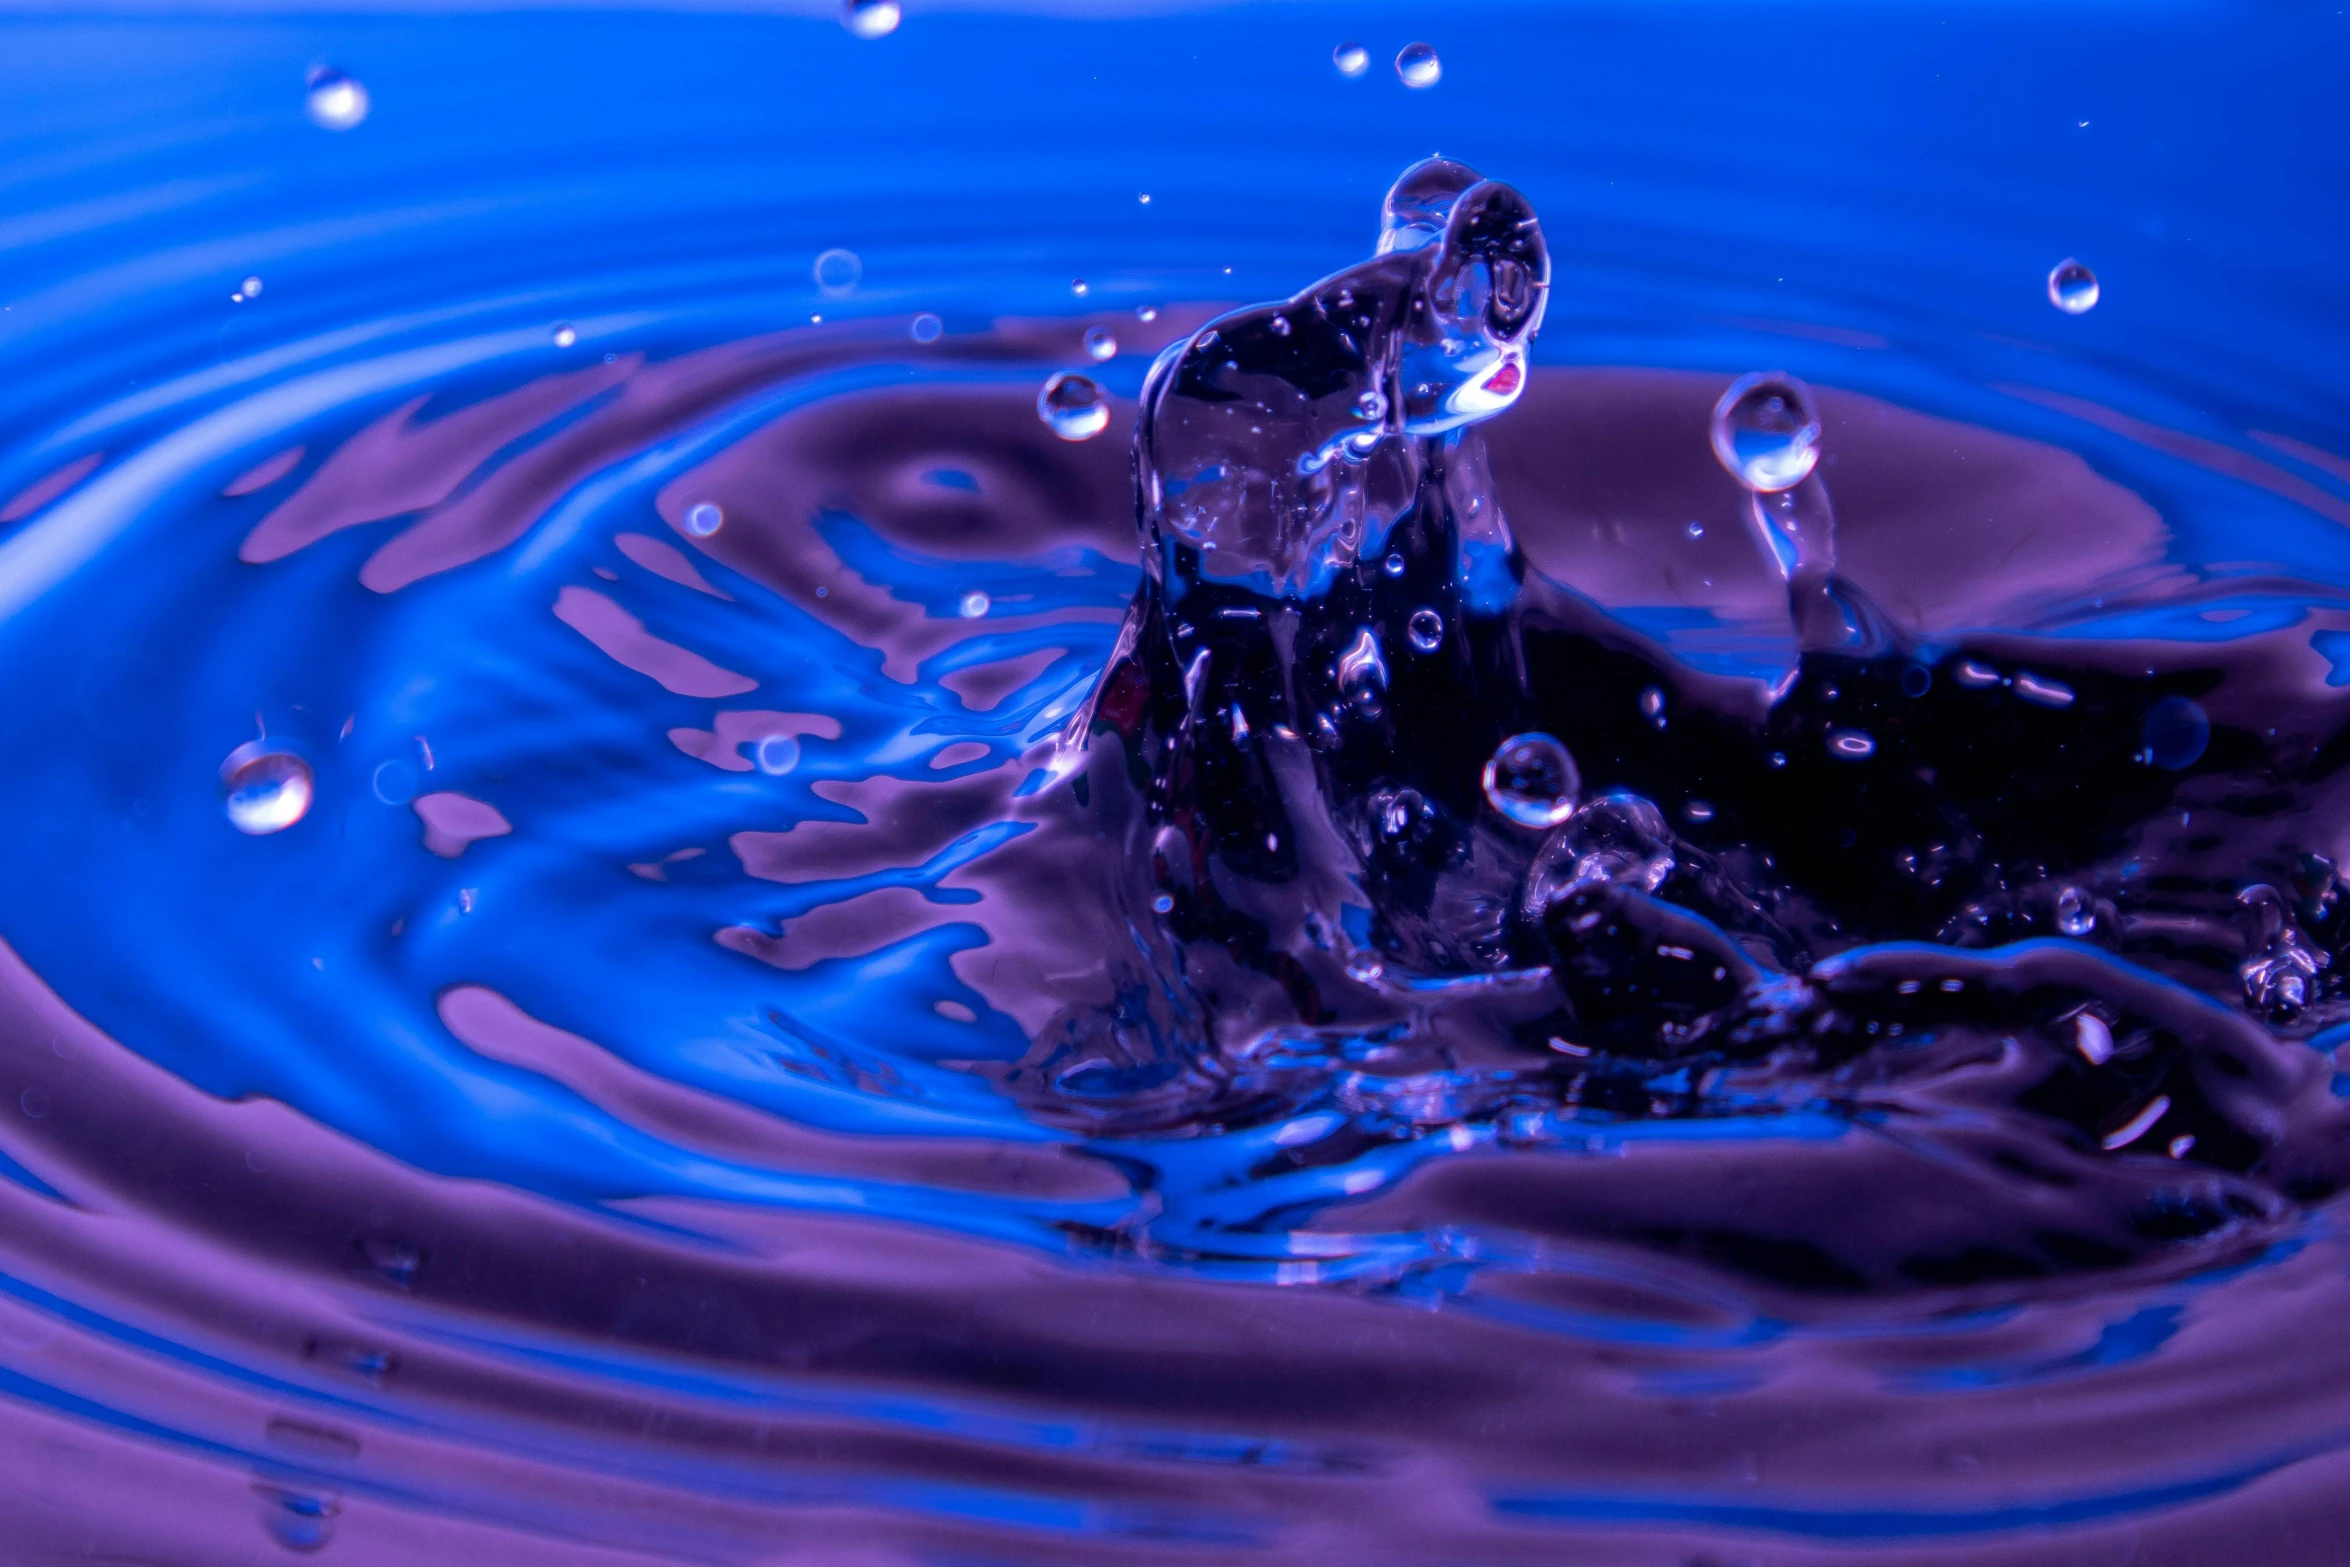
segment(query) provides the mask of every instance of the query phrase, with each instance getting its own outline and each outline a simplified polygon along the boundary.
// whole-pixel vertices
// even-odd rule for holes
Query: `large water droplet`
[[[2156,767],[2173,771],[2183,770],[2201,759],[2208,745],[2211,731],[2209,718],[2200,705],[2187,697],[2171,696],[2156,703],[2146,714],[2142,728],[2146,760]]]
[[[369,94],[362,83],[337,68],[323,65],[313,68],[308,77],[306,108],[314,124],[333,131],[348,131],[363,122],[371,109]]]
[[[2051,302],[2066,313],[2076,315],[2087,312],[2099,302],[2100,285],[2094,273],[2078,260],[2068,257],[2051,270],[2047,279],[2047,293]]]
[[[1498,812],[1517,824],[1539,829],[1557,826],[1574,811],[1580,788],[1579,770],[1564,745],[1552,735],[1529,731],[1504,740],[1484,766],[1482,777],[1483,794]]]
[[[1431,608],[1420,608],[1413,613],[1408,621],[1407,634],[1412,647],[1422,652],[1434,652],[1441,644],[1444,633],[1443,617]]]
[[[2067,885],[2059,891],[2055,911],[2055,924],[2061,934],[2075,938],[2086,937],[2094,931],[2097,919],[2095,908],[2090,898],[2080,887]]]
[[[1363,76],[1370,62],[1370,54],[1367,48],[1359,42],[1348,41],[1340,44],[1333,51],[1333,63],[1340,74],[1350,78]]]
[[[1790,489],[1810,475],[1817,461],[1820,426],[1811,393],[1803,383],[1781,372],[1760,372],[1741,377],[1727,389],[1712,412],[1711,441],[1720,463],[1742,484],[1754,492],[1773,493]]]
[[[791,772],[798,764],[801,754],[801,745],[796,737],[789,735],[769,735],[760,739],[754,748],[753,755],[754,763],[760,772],[769,776],[782,776]]]
[[[1102,388],[1087,376],[1072,372],[1060,372],[1051,377],[1040,392],[1037,404],[1039,416],[1057,436],[1068,441],[1082,441],[1097,435],[1108,426],[1109,416],[1108,399]]]
[[[899,0],[843,0],[840,17],[843,27],[853,35],[862,39],[876,39],[894,32],[903,20]]]
[[[720,530],[724,521],[723,511],[717,504],[705,501],[696,503],[686,509],[682,518],[683,528],[695,537],[710,537]]]
[[[1098,325],[1088,328],[1083,337],[1083,345],[1089,357],[1098,362],[1107,361],[1116,355],[1118,348],[1117,337],[1106,327]]]
[[[299,822],[308,812],[314,798],[314,780],[311,767],[303,758],[269,740],[255,740],[235,748],[224,761],[219,774],[227,815],[232,825],[246,834],[263,835],[279,832]]]
[[[1395,64],[1399,79],[1409,88],[1424,88],[1434,85],[1441,77],[1441,62],[1434,47],[1424,42],[1407,44],[1398,54]]]
[[[1676,868],[1672,837],[1662,812],[1643,796],[1623,791],[1611,791],[1582,806],[1540,849],[1528,871],[1521,903],[1526,914],[1538,917],[1549,904],[1582,886],[1607,883],[1653,893]]]
[[[862,260],[852,251],[836,247],[820,252],[812,265],[812,276],[819,290],[829,297],[843,297],[853,292],[862,277]]]

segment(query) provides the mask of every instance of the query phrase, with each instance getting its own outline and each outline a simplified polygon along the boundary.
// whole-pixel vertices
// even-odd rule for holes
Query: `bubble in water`
[[[364,121],[370,110],[369,94],[363,84],[337,68],[322,65],[312,69],[308,76],[306,105],[307,113],[314,123],[325,129],[340,131],[352,129]]]
[[[1686,524],[1685,531],[1690,538],[1695,539],[1703,537],[1705,530],[1703,522],[1692,520]]]
[[[1083,345],[1089,357],[1098,362],[1109,360],[1116,355],[1118,348],[1116,337],[1107,327],[1097,325],[1088,329],[1083,335]]]
[[[1071,286],[1073,294],[1080,296],[1084,296],[1090,293],[1090,285],[1082,278],[1077,278],[1072,280]]]
[[[1102,388],[1087,376],[1071,372],[1060,372],[1051,377],[1040,392],[1037,401],[1039,417],[1062,439],[1074,442],[1088,439],[1102,432],[1109,422],[1108,399]]]
[[[1585,804],[1542,845],[1528,871],[1520,904],[1527,916],[1538,917],[1549,904],[1583,886],[1611,883],[1653,893],[1676,868],[1672,837],[1662,812],[1646,798],[1626,791],[1611,791]]]
[[[909,333],[913,340],[919,343],[935,342],[943,333],[943,322],[937,315],[929,313],[915,315],[909,326]]]
[[[2211,730],[2209,718],[2200,705],[2187,697],[2173,696],[2162,699],[2149,710],[2142,725],[2145,759],[2156,767],[2172,771],[2184,770],[2200,760],[2208,746]]]
[[[2097,918],[2094,906],[2088,895],[2079,887],[2067,885],[2058,894],[2055,913],[2055,923],[2058,930],[2068,937],[2080,938],[2090,935],[2095,929]]]
[[[1362,76],[1367,69],[1370,61],[1370,54],[1367,48],[1358,42],[1349,41],[1340,44],[1333,51],[1333,63],[1341,74],[1350,78]]]
[[[1839,758],[1853,760],[1865,759],[1873,755],[1876,747],[1873,737],[1863,731],[1852,729],[1831,729],[1826,736],[1826,747],[1830,754]]]
[[[1136,306],[1135,314],[1138,320],[1145,323],[1156,322],[1159,312],[1156,307],[1148,305]]]
[[[255,740],[235,748],[223,763],[219,775],[227,815],[233,827],[252,836],[279,832],[303,820],[315,797],[312,767],[298,755],[267,740]]]
[[[964,594],[958,602],[958,613],[963,619],[978,619],[987,615],[992,605],[990,595],[983,591],[974,589]]]
[[[1407,88],[1425,88],[1433,85],[1441,78],[1441,62],[1434,47],[1424,42],[1415,42],[1404,47],[1397,56],[1395,64],[1398,77]]]
[[[1579,770],[1564,745],[1552,735],[1529,731],[1504,740],[1483,767],[1482,792],[1497,811],[1517,824],[1537,829],[1555,827],[1573,812],[1580,789]]]
[[[762,737],[753,748],[753,760],[759,771],[767,776],[782,776],[791,772],[798,764],[801,754],[801,745],[797,738],[790,735],[776,734]]]
[[[1174,898],[1169,894],[1163,892],[1154,896],[1151,904],[1153,911],[1162,915],[1172,913],[1174,906]]]
[[[551,339],[558,348],[568,348],[574,346],[578,339],[577,331],[572,324],[566,322],[556,324],[551,330]]]
[[[2065,313],[2076,315],[2085,313],[2099,303],[2100,285],[2094,273],[2078,260],[2068,257],[2050,271],[2047,278],[2047,291],[2050,301]]]
[[[1810,391],[1803,383],[1781,372],[1758,372],[1739,378],[1725,392],[1714,409],[1711,427],[1712,446],[1721,464],[1748,489],[1766,494],[1789,490],[1808,476],[1817,462],[1820,426]]]
[[[1422,652],[1434,652],[1441,644],[1444,633],[1444,623],[1440,614],[1431,608],[1421,608],[1414,612],[1408,622],[1407,635],[1412,646]]]
[[[1390,552],[1382,561],[1382,570],[1390,577],[1400,577],[1406,569],[1406,562],[1400,553]]]
[[[840,17],[843,27],[859,39],[876,39],[894,32],[903,20],[899,0],[843,0]]]
[[[837,247],[824,250],[816,257],[812,267],[812,277],[820,291],[828,297],[843,297],[853,292],[861,279],[862,269],[861,259],[852,251]]]
[[[724,516],[721,508],[713,502],[697,502],[685,510],[682,520],[685,531],[697,537],[708,537],[714,535],[724,523]]]
[[[249,275],[241,281],[238,292],[241,296],[248,300],[259,296],[264,290],[264,281],[259,275]]]

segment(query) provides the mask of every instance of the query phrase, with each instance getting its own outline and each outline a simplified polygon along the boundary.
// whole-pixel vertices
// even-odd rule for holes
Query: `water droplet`
[[[2063,935],[2076,938],[2086,937],[2095,930],[2097,915],[2091,899],[2081,888],[2067,885],[2061,889],[2056,902],[2055,925]]]
[[[1087,329],[1083,337],[1083,344],[1088,356],[1097,362],[1107,361],[1116,355],[1118,348],[1116,337],[1107,327],[1097,325]]]
[[[1382,561],[1382,570],[1390,577],[1400,577],[1406,569],[1406,562],[1399,552],[1391,552]]]
[[[1830,754],[1839,758],[1853,760],[1865,759],[1873,755],[1876,747],[1873,737],[1863,731],[1852,729],[1831,729],[1826,736],[1826,746]]]
[[[1435,651],[1442,643],[1444,632],[1444,623],[1440,614],[1429,608],[1420,608],[1413,613],[1408,623],[1407,634],[1412,646],[1423,653]]]
[[[1482,788],[1487,799],[1505,818],[1529,828],[1555,827],[1573,812],[1580,789],[1580,775],[1571,755],[1559,740],[1543,732],[1528,732],[1505,739],[1482,769]]]
[[[568,322],[554,324],[550,333],[553,343],[559,348],[570,348],[576,344],[578,337],[575,327]]]
[[[852,251],[836,247],[827,249],[816,257],[811,270],[814,283],[826,297],[839,298],[853,293],[862,277],[862,260]]]
[[[884,37],[897,29],[902,19],[901,7],[897,0],[843,0],[840,15],[842,26],[854,36],[869,40]]]
[[[2092,1065],[2103,1065],[2114,1055],[2115,1045],[2109,1025],[2096,1014],[2084,1011],[2075,1016],[2075,1047],[2080,1055]]]
[[[1365,951],[1358,951],[1349,955],[1345,965],[1349,977],[1358,983],[1367,984],[1373,983],[1382,977],[1384,970],[1383,962],[1376,954]]]
[[[1039,394],[1037,404],[1039,416],[1057,436],[1068,441],[1083,441],[1101,433],[1109,422],[1108,399],[1102,388],[1087,376],[1071,372],[1061,372],[1051,376]]]
[[[1734,478],[1754,492],[1774,493],[1793,488],[1811,473],[1817,461],[1820,426],[1811,393],[1803,383],[1780,372],[1760,372],[1741,377],[1724,392],[1712,415],[1711,440],[1718,459]]]
[[[337,68],[321,65],[310,70],[307,81],[306,109],[311,120],[320,127],[334,131],[344,131],[354,128],[365,120],[370,110],[369,94],[362,83]]]
[[[2200,760],[2208,746],[2211,730],[2209,718],[2200,705],[2187,697],[2173,696],[2162,699],[2150,709],[2141,725],[2146,758],[2153,766],[2172,771],[2184,770]]]
[[[1139,193],[1137,198],[1139,204],[1148,206],[1151,202],[1152,198],[1150,194],[1146,192],[1144,193]]]
[[[1162,915],[1171,913],[1174,907],[1174,900],[1172,896],[1163,892],[1153,897],[1152,906],[1154,912]]]
[[[1071,287],[1073,294],[1081,297],[1090,294],[1090,285],[1082,278],[1072,279]]]
[[[774,777],[786,775],[795,769],[801,757],[801,744],[795,736],[781,734],[774,734],[760,738],[753,750],[754,764],[761,773]]]
[[[407,762],[395,759],[382,762],[375,768],[371,777],[371,789],[377,799],[386,805],[397,806],[406,805],[414,799],[418,783],[417,771]]]
[[[1911,664],[1904,669],[1901,676],[1901,688],[1905,695],[1914,698],[1922,698],[1930,691],[1933,678],[1931,670],[1922,664]]]
[[[2067,314],[2077,315],[2087,312],[2099,302],[2100,288],[2098,279],[2088,267],[2077,260],[2068,257],[2051,270],[2047,278],[2047,293],[2051,302]]]
[[[723,510],[715,503],[704,501],[689,506],[683,514],[682,523],[687,532],[697,537],[709,537],[719,531],[724,521]]]
[[[1658,729],[1664,729],[1668,722],[1666,695],[1660,688],[1652,686],[1643,689],[1638,698],[1638,704],[1643,715]]]
[[[984,591],[975,589],[965,593],[958,602],[958,613],[963,619],[978,619],[987,615],[992,605],[991,596]]]
[[[1520,904],[1528,915],[1538,917],[1550,903],[1580,887],[1606,883],[1653,893],[1675,869],[1672,837],[1661,811],[1649,800],[1627,791],[1611,791],[1582,806],[1537,852],[1528,872]]]
[[[1415,42],[1404,47],[1397,56],[1395,64],[1398,77],[1406,87],[1418,89],[1434,85],[1441,78],[1441,62],[1434,47],[1424,42]]]
[[[909,326],[909,333],[913,340],[919,343],[935,342],[943,333],[943,322],[937,315],[929,313],[915,315]]]
[[[1389,675],[1378,638],[1369,628],[1359,628],[1356,638],[1337,660],[1337,676],[1340,693],[1350,703],[1366,711],[1375,710],[1388,685]]]
[[[1137,306],[1135,312],[1137,319],[1145,323],[1155,322],[1158,318],[1159,312],[1156,307],[1148,305]]]
[[[1702,522],[1694,521],[1687,522],[1685,530],[1688,536],[1693,539],[1701,538],[1706,531]]]
[[[1370,51],[1359,42],[1347,41],[1334,48],[1332,59],[1336,68],[1344,77],[1359,77],[1365,73],[1370,62]]]
[[[267,740],[255,740],[235,748],[224,761],[219,774],[227,815],[232,825],[246,834],[263,835],[279,832],[303,820],[315,797],[312,767],[299,756]]]
[[[1382,420],[1387,412],[1387,401],[1378,389],[1369,389],[1359,395],[1354,404],[1356,414],[1363,419],[1373,421]]]
[[[264,290],[264,280],[257,275],[248,275],[240,284],[239,292],[247,299],[258,297]]]
[[[330,1495],[313,1494],[259,1481],[252,1488],[258,1502],[262,1527],[272,1540],[288,1550],[306,1554],[321,1550],[330,1541],[340,1509],[338,1501]]]

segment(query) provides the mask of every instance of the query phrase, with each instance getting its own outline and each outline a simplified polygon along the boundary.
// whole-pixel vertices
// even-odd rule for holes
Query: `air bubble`
[[[1109,419],[1108,399],[1102,388],[1086,375],[1061,371],[1051,377],[1040,392],[1037,401],[1039,417],[1062,439],[1073,442],[1089,439],[1106,429]]]
[[[334,131],[348,131],[366,120],[371,106],[368,91],[357,79],[334,67],[322,65],[310,70],[307,81],[306,109],[310,119],[320,127]]]
[[[1686,524],[1685,531],[1688,537],[1695,539],[1703,537],[1705,530],[1702,522],[1692,520]]]
[[[1081,278],[1072,279],[1071,288],[1073,294],[1082,297],[1090,294],[1090,286],[1085,279]]]
[[[1580,788],[1580,775],[1573,759],[1559,739],[1542,732],[1527,732],[1505,739],[1488,760],[1482,772],[1482,789],[1489,803],[1506,818],[1522,826],[1541,829],[1557,826],[1574,811]]]
[[[1158,318],[1159,312],[1156,307],[1148,305],[1136,306],[1135,313],[1138,320],[1144,323],[1155,322]]]
[[[1439,613],[1429,608],[1420,608],[1413,613],[1408,621],[1407,636],[1412,646],[1422,653],[1433,652],[1441,645],[1444,634],[1444,621]]]
[[[1404,47],[1397,55],[1395,64],[1398,77],[1406,87],[1417,89],[1435,85],[1441,76],[1441,62],[1434,47],[1424,42],[1415,42]]]
[[[1359,42],[1349,41],[1340,44],[1334,49],[1332,57],[1334,65],[1341,75],[1351,78],[1360,77],[1366,72],[1370,62],[1370,51]]]
[[[2155,703],[2141,725],[2145,759],[2156,767],[2171,771],[2184,770],[2200,760],[2209,744],[2211,728],[2209,717],[2198,703],[2186,697],[2172,696]]]
[[[992,599],[985,591],[975,589],[965,593],[957,603],[958,614],[964,619],[977,619],[985,617],[992,607]]]
[[[2085,313],[2098,303],[2101,291],[2098,279],[2088,267],[2077,260],[2068,257],[2048,272],[2047,293],[2051,303],[2067,314],[2076,315]]]
[[[697,502],[685,510],[682,520],[685,531],[697,537],[709,537],[718,532],[724,521],[722,509],[713,502]]]
[[[1676,868],[1672,836],[1660,809],[1643,797],[1626,791],[1611,791],[1582,806],[1538,851],[1526,877],[1521,903],[1524,913],[1537,918],[1549,904],[1583,886],[1613,884],[1653,893]]]
[[[851,294],[862,278],[862,259],[846,248],[828,248],[816,257],[811,270],[816,287],[827,297],[840,298]]]
[[[1097,325],[1087,329],[1083,336],[1083,345],[1088,356],[1096,362],[1108,361],[1119,352],[1116,336],[1106,327]]]
[[[2064,936],[2079,938],[2089,936],[2096,928],[2097,916],[2093,903],[2081,888],[2067,885],[2061,889],[2056,902],[2055,925]]]
[[[786,775],[795,769],[801,757],[801,744],[795,736],[784,734],[773,734],[761,738],[753,748],[753,763],[761,773],[773,777]]]
[[[222,764],[219,775],[228,820],[241,832],[257,836],[277,833],[301,821],[312,805],[315,785],[312,769],[302,757],[268,740],[255,740],[235,748]]]
[[[1164,915],[1172,912],[1174,907],[1174,898],[1169,894],[1163,892],[1154,896],[1151,906],[1154,912]]]
[[[881,38],[895,31],[901,23],[902,13],[898,0],[843,0],[840,13],[841,25],[855,37],[868,40]]]
[[[415,768],[405,761],[395,759],[381,762],[371,774],[371,789],[377,799],[386,805],[397,806],[409,804],[417,792],[418,780]]]
[[[1406,568],[1406,562],[1400,553],[1390,552],[1382,561],[1382,569],[1386,575],[1392,578],[1401,576]]]
[[[943,333],[943,322],[936,314],[923,313],[915,316],[909,324],[909,334],[916,343],[928,343],[936,341]]]
[[[1731,475],[1753,492],[1774,493],[1791,489],[1810,475],[1817,461],[1820,424],[1809,389],[1801,382],[1780,372],[1760,372],[1741,377],[1727,389],[1712,412],[1711,441],[1718,459]]]
[[[557,348],[570,348],[578,342],[577,329],[567,321],[554,324],[549,335]]]

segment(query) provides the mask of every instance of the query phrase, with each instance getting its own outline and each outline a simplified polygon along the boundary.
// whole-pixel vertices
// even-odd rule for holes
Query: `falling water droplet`
[[[1876,747],[1873,737],[1863,731],[1852,729],[1831,729],[1826,736],[1826,747],[1830,754],[1842,759],[1855,760],[1865,759],[1873,755]]]
[[[958,603],[958,613],[962,618],[971,619],[984,618],[988,613],[992,604],[990,596],[984,591],[975,589],[963,594]]]
[[[1158,318],[1159,312],[1156,307],[1148,305],[1136,306],[1135,314],[1138,320],[1145,323],[1155,322]]]
[[[798,764],[801,754],[801,745],[795,736],[776,734],[762,737],[754,747],[753,758],[758,771],[769,776],[782,776],[791,772]]]
[[[853,293],[862,277],[862,261],[855,253],[844,248],[834,247],[825,250],[816,257],[812,267],[812,277],[820,291],[828,297],[839,298]]]
[[[839,17],[843,27],[859,39],[877,39],[894,32],[903,20],[899,0],[843,0]]]
[[[219,775],[226,811],[232,826],[249,835],[266,835],[281,831],[303,820],[315,796],[312,768],[299,756],[267,740],[254,740],[235,748],[223,763]]]
[[[1089,439],[1106,428],[1109,420],[1108,399],[1101,387],[1087,376],[1071,372],[1061,372],[1051,376],[1039,394],[1037,404],[1039,416],[1060,438],[1071,442]]]
[[[259,275],[249,275],[241,281],[239,292],[248,300],[259,296],[264,290],[264,281]]]
[[[2061,889],[2056,902],[2055,923],[2058,930],[2066,936],[2077,938],[2088,936],[2096,928],[2097,916],[2093,904],[2085,892],[2078,887],[2068,885]]]
[[[1083,344],[1088,356],[1097,362],[1107,361],[1116,355],[1118,348],[1116,337],[1107,327],[1097,325],[1087,329],[1083,337]]]
[[[1077,278],[1072,280],[1071,286],[1073,294],[1081,297],[1090,293],[1090,285],[1082,278]]]
[[[1359,42],[1347,41],[1334,48],[1332,59],[1336,68],[1344,77],[1361,77],[1366,71],[1370,62],[1370,51]]]
[[[1701,538],[1706,531],[1702,522],[1693,520],[1686,524],[1686,533],[1691,539]]]
[[[354,128],[365,120],[370,110],[369,94],[362,83],[335,67],[322,65],[312,69],[307,77],[306,111],[315,124],[332,131],[344,131]]]
[[[551,339],[558,348],[569,348],[575,345],[578,339],[577,331],[571,323],[556,323],[551,330]]]
[[[2078,260],[2068,257],[2049,272],[2047,279],[2047,291],[2050,302],[2068,314],[2077,315],[2087,312],[2100,301],[2100,284],[2094,273]]]
[[[709,537],[718,532],[724,521],[723,511],[717,504],[705,501],[696,503],[685,510],[682,520],[685,531],[697,537]]]
[[[1431,608],[1421,608],[1414,612],[1408,622],[1407,635],[1412,646],[1422,652],[1434,652],[1441,644],[1444,633],[1444,623],[1441,615]]]
[[[1434,85],[1441,77],[1441,62],[1434,47],[1424,42],[1415,42],[1404,47],[1396,58],[1396,70],[1399,78],[1406,87],[1418,89]]]
[[[1579,771],[1562,742],[1543,732],[1527,732],[1505,739],[1488,760],[1482,772],[1482,789],[1488,801],[1505,817],[1522,826],[1545,829],[1556,826],[1573,812],[1580,787]]]
[[[943,322],[937,315],[929,313],[915,315],[909,326],[909,333],[913,340],[919,343],[935,342],[943,333]]]
[[[1340,694],[1355,707],[1368,712],[1376,710],[1387,688],[1389,676],[1379,640],[1369,628],[1359,628],[1355,640],[1339,655],[1336,667]]]
[[[1803,383],[1780,372],[1760,372],[1741,377],[1728,388],[1712,412],[1711,441],[1720,463],[1742,484],[1752,491],[1775,493],[1793,488],[1811,473],[1817,461],[1820,424],[1809,389]]]

